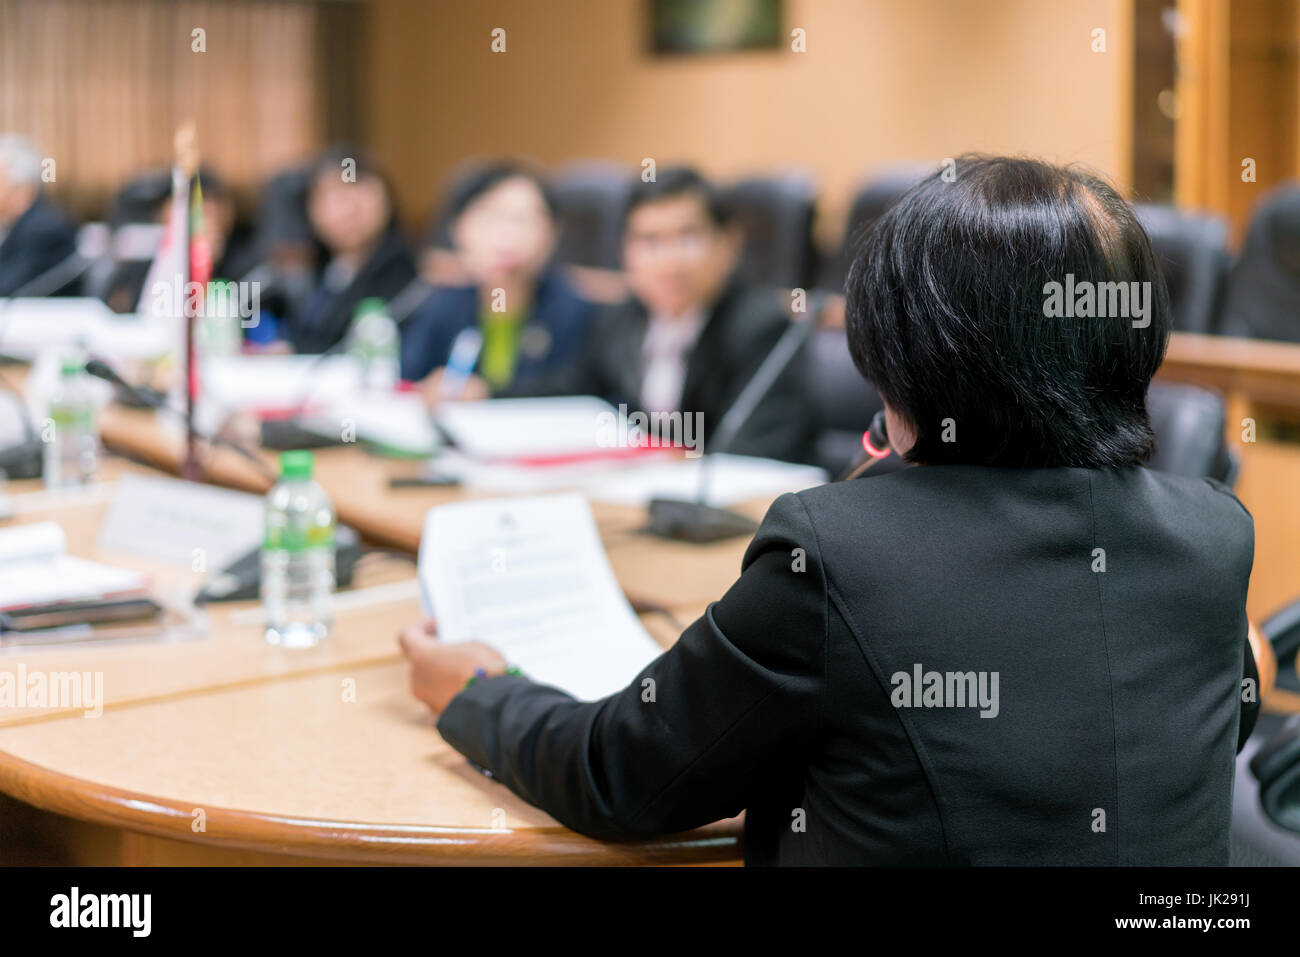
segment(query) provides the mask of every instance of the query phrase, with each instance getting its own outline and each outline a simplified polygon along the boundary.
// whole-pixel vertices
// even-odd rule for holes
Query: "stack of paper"
[[[367,442],[404,455],[429,456],[439,449],[438,435],[421,397],[413,392],[374,393],[363,390],[361,363],[349,355],[273,355],[213,357],[205,360],[202,373],[203,409],[199,419],[212,428],[233,412],[251,412],[263,415],[292,415],[301,427],[333,440]]]
[[[63,601],[83,601],[141,592],[147,584],[145,577],[135,572],[94,562],[66,554],[66,537],[61,527],[53,521],[22,526],[0,532],[0,610]]]
[[[29,360],[51,350],[62,352],[72,349],[83,349],[90,354],[109,360],[158,358],[168,352],[171,344],[171,321],[151,316],[114,314],[100,299],[69,297],[0,299],[0,328],[3,332],[3,352]]]

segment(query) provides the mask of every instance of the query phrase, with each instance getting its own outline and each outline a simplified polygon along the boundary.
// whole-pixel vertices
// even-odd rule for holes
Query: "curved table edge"
[[[193,829],[195,807],[67,775],[0,751],[0,791],[43,810],[83,821],[189,843],[360,864],[569,865],[613,865],[634,866],[739,862],[741,855],[741,828],[738,820],[722,821],[697,830],[640,842],[602,842],[560,826],[519,829],[468,828],[320,820],[219,807],[202,807],[205,827],[200,832]]]

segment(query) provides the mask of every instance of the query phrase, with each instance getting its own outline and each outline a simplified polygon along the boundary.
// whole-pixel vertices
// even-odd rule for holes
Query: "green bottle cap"
[[[280,453],[280,466],[282,478],[291,479],[309,479],[313,476],[314,464],[314,453],[309,450],[291,450]]]
[[[73,357],[66,357],[61,360],[60,367],[61,376],[73,376],[81,374],[84,371],[85,365],[81,359]]]
[[[360,301],[357,305],[354,311],[354,318],[358,318],[362,316],[374,313],[387,313],[387,304],[384,299],[376,297],[368,297]]]

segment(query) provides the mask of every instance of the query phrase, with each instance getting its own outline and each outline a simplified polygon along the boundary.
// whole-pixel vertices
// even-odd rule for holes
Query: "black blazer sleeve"
[[[10,232],[0,242],[0,296],[9,296],[18,292],[72,255],[76,250],[76,229],[54,206],[39,198],[13,225]],[[75,292],[79,283],[70,282],[56,292],[60,294]]]
[[[1247,639],[1244,649],[1243,672],[1243,682],[1249,679],[1253,684],[1254,692],[1249,701],[1243,690],[1237,752],[1240,753],[1252,733],[1257,721],[1260,708],[1260,681],[1258,669],[1249,640]]]
[[[742,575],[726,594],[685,631],[675,646],[646,667],[623,691],[589,704],[523,678],[503,676],[479,682],[457,695],[438,721],[438,730],[451,745],[525,800],[542,808],[566,826],[599,839],[623,839],[678,832],[739,814],[769,784],[774,763],[796,757],[804,761],[821,733],[826,672],[827,592],[813,529],[801,499],[788,493],[775,501],[744,558]]]

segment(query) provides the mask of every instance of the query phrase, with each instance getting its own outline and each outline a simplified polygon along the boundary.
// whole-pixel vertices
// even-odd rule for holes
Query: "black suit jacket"
[[[806,382],[808,355],[802,354],[791,363],[726,449],[717,449],[710,443],[720,420],[791,323],[772,290],[752,288],[732,282],[712,308],[687,359],[680,409],[686,414],[702,413],[704,449],[796,461],[809,461],[813,423]],[[649,323],[648,312],[638,300],[634,299],[598,310],[590,322],[584,344],[575,361],[556,374],[540,380],[529,390],[530,394],[595,395],[616,406],[624,403],[630,412],[645,409],[641,396],[643,369],[642,348]]]
[[[316,290],[294,309],[287,327],[287,336],[295,351],[301,353],[322,353],[340,343],[350,327],[356,308],[364,299],[374,297],[390,302],[404,292],[416,277],[414,259],[395,226],[384,234],[368,261],[345,288],[337,292],[330,292],[321,281]]]
[[[444,739],[514,792],[580,832],[604,839],[640,838],[694,828],[745,811],[745,860],[752,864],[960,864],[1227,865],[1234,757],[1258,709],[1241,703],[1248,654],[1245,600],[1253,553],[1253,524],[1247,511],[1222,485],[1134,468],[1120,471],[926,466],[779,497],[747,551],[739,581],[622,692],[589,704],[520,677],[491,677],[457,694],[437,723]],[[963,706],[946,674],[998,675],[996,709]],[[917,670],[943,675],[943,697],[903,699],[900,691]]]
[[[76,229],[72,222],[56,207],[44,198],[38,197],[31,207],[16,220],[0,244],[0,296],[10,296],[44,273],[68,258],[76,251]],[[73,281],[55,292],[61,294],[74,293],[79,284]]]

